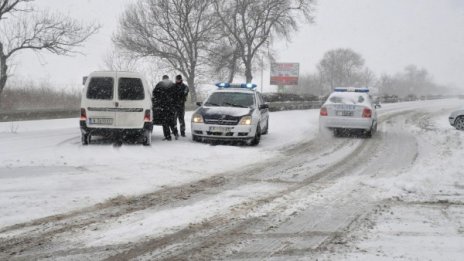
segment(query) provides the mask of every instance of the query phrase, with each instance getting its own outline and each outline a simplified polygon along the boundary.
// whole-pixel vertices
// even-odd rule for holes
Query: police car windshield
[[[246,108],[250,107],[254,105],[254,99],[252,94],[246,93],[220,92],[216,92],[218,93],[213,93],[205,103],[206,106],[232,107],[237,107]]]

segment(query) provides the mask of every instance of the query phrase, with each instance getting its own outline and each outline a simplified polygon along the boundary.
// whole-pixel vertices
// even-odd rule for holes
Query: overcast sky
[[[434,77],[438,83],[453,84],[464,88],[464,1],[457,0],[319,0],[316,8],[314,24],[302,24],[299,32],[295,34],[290,43],[273,43],[279,62],[301,62],[301,74],[315,72],[317,64],[327,50],[337,48],[350,48],[362,54],[368,66],[377,74],[398,72],[410,63],[426,68]],[[38,0],[35,4],[40,8],[59,11],[81,20],[96,21],[103,26],[98,35],[92,37],[82,50],[86,56],[60,57],[44,53],[39,56],[27,51],[17,57],[15,75],[16,79],[48,80],[58,85],[80,84],[83,75],[102,68],[104,55],[111,46],[111,37],[117,26],[119,17],[130,0]],[[265,73],[265,85],[268,81],[269,73]],[[255,73],[256,82],[259,83],[260,75]]]

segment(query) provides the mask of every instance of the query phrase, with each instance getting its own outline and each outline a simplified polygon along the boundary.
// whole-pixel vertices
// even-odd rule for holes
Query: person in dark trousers
[[[176,117],[175,124],[177,128],[177,120],[179,121],[181,134],[182,137],[185,137],[186,124],[185,123],[185,103],[187,99],[189,93],[189,89],[187,85],[183,83],[183,80],[181,75],[177,75],[176,77],[175,88],[176,95],[175,95],[176,115]]]
[[[164,140],[172,141],[171,132],[172,131],[176,139],[178,138],[178,133],[176,121],[176,100],[175,98],[177,94],[175,86],[168,76],[164,75],[161,82],[156,85],[153,91],[153,108],[154,120],[161,123],[163,127],[163,131],[165,139]]]

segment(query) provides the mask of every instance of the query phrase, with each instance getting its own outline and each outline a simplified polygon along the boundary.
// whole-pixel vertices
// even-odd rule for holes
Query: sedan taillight
[[[362,116],[364,118],[371,118],[372,116],[372,110],[369,108],[364,108]]]
[[[326,107],[322,107],[320,110],[320,116],[328,116],[328,112]]]

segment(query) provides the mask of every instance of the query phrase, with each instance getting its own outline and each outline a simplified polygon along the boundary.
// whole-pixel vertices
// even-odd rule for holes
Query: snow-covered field
[[[170,142],[162,141],[161,128],[156,128],[152,147],[129,144],[114,146],[110,142],[81,146],[77,119],[0,123],[0,242],[17,251],[26,251],[23,257],[54,258],[58,255],[65,259],[100,259],[104,258],[153,260],[157,258],[200,259],[215,258],[260,260],[264,259],[287,260],[291,259],[352,260],[463,260],[464,256],[464,133],[449,126],[448,116],[451,111],[464,105],[464,100],[438,100],[434,101],[388,104],[379,110],[380,120],[379,132],[373,139],[337,138],[318,134],[318,110],[277,112],[271,114],[271,128],[258,147],[202,144],[192,142],[190,137]],[[0,259],[4,250],[0,245]],[[54,219],[49,216],[63,214]]]
[[[0,227],[61,213],[92,205],[120,195],[128,196],[150,192],[169,186],[176,186],[208,177],[214,174],[235,170],[276,156],[284,148],[293,144],[314,138],[318,129],[318,110],[310,111],[293,111],[272,113],[270,134],[263,137],[259,147],[219,145],[215,146],[191,142],[189,129],[186,138],[170,142],[162,141],[162,130],[158,126],[154,131],[153,145],[149,147],[125,144],[120,147],[114,147],[111,143],[86,146],[81,146],[78,119],[50,120],[7,123],[0,123],[0,210]],[[185,119],[190,122],[191,113]]]

